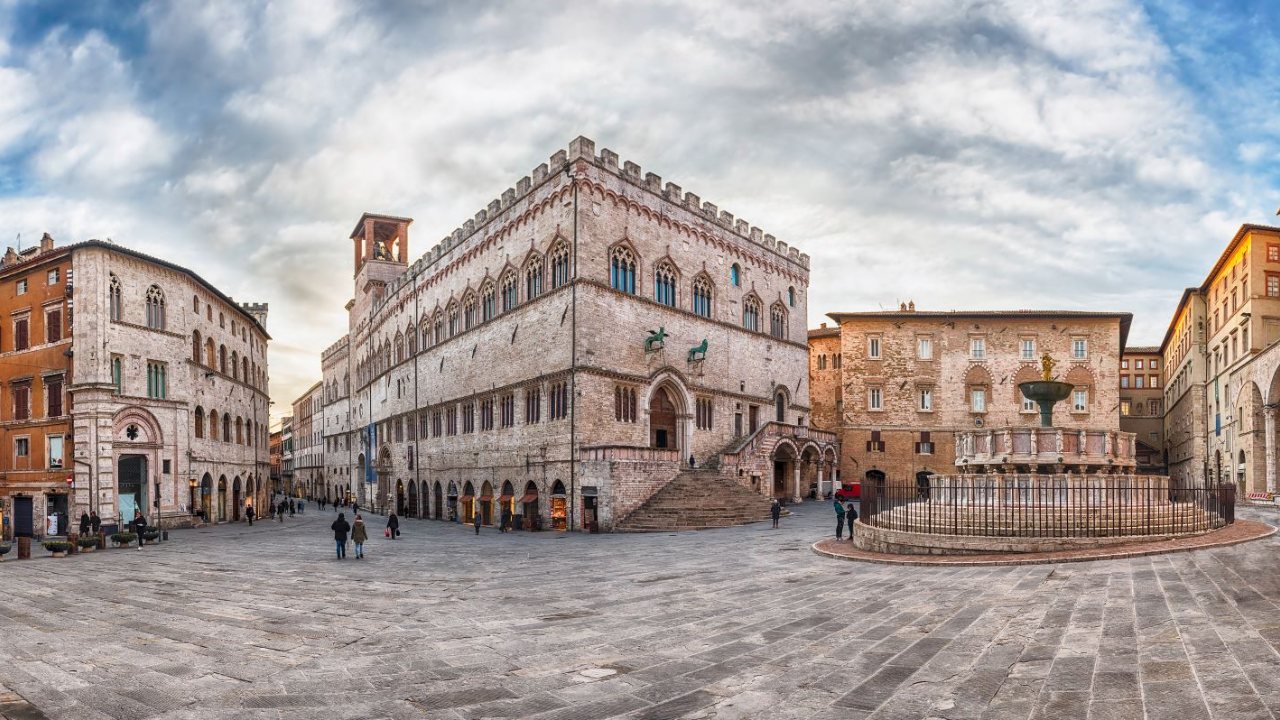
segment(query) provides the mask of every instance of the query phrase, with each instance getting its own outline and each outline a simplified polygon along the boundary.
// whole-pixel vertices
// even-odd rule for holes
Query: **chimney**
[[[45,232],[42,237],[40,243],[40,249],[42,253],[53,249],[54,245],[54,238],[49,233]]]
[[[827,328],[827,324],[825,322],[821,322],[823,323],[820,323],[820,329],[825,329]]]

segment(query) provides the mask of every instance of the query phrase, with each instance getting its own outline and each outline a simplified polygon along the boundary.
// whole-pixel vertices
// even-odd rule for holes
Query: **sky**
[[[1159,345],[1182,288],[1198,284],[1241,223],[1275,224],[1280,198],[1280,43],[1264,2],[958,0],[655,0],[651,2],[434,2],[355,0],[186,1],[0,0],[0,236],[31,243],[48,231],[62,244],[100,237],[189,267],[238,301],[268,302],[273,416],[320,378],[319,353],[344,333],[352,274],[349,230],[364,210],[412,217],[411,257],[419,255],[580,133],[812,255],[808,325],[816,328],[828,312],[892,308],[910,299],[921,309],[1091,309],[1134,312],[1130,345]]]

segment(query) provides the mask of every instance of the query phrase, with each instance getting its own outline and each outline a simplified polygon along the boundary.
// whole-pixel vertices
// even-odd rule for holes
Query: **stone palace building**
[[[1089,463],[1096,471],[1134,468],[1132,453],[1113,453],[1119,425],[1118,372],[1132,317],[1129,313],[1073,311],[918,311],[912,301],[893,311],[829,313],[837,325],[809,332],[814,393],[813,426],[839,433],[842,450],[839,476],[844,483],[868,481],[911,486],[929,475],[955,473],[960,456],[956,446],[956,434],[1036,427],[1040,422],[1035,404],[1021,396],[1017,384],[1041,378],[1040,357],[1047,352],[1058,362],[1054,375],[1074,385],[1072,396],[1058,406],[1054,426],[1097,434],[1098,451]]]
[[[268,378],[266,304],[238,304],[190,270],[109,242],[92,240],[58,248],[47,234],[40,245],[19,253],[11,249],[0,263],[0,294],[5,300],[7,327],[0,328],[0,445],[0,499],[6,535],[42,536],[47,514],[63,512],[73,521],[93,507],[107,528],[129,520],[139,508],[155,526],[190,524],[199,516],[211,521],[238,520],[246,505],[264,497],[262,483],[267,471]]]
[[[671,515],[682,506],[717,498],[759,520],[771,495],[797,501],[836,461],[834,435],[809,428],[808,350],[805,338],[809,256],[660,178],[579,137],[415,261],[409,256],[409,218],[365,213],[352,230],[354,285],[348,332],[322,354],[323,407],[313,421],[323,426],[322,494],[393,506],[408,515],[496,523],[505,507],[527,525],[579,530],[650,529],[703,523]]]

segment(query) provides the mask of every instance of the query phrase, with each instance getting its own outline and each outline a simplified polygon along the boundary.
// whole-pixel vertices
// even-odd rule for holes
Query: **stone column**
[[[1276,492],[1277,473],[1276,468],[1277,455],[1276,444],[1276,422],[1277,408],[1265,408],[1264,413],[1264,434],[1266,473],[1266,492]]]
[[[801,461],[798,457],[793,462],[793,476],[794,484],[792,501],[798,503],[802,501],[800,488],[801,472],[800,473]]]
[[[824,464],[820,461],[817,465],[817,497],[814,499],[821,499],[824,493]]]

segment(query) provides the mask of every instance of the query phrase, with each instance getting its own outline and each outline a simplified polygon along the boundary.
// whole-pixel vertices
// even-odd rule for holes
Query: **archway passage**
[[[508,522],[503,524],[515,524],[514,517],[516,514],[514,510],[514,489],[511,481],[503,481],[501,488],[501,492],[498,499],[498,514],[499,522],[503,523],[504,519]]]
[[[210,522],[213,520],[212,511],[212,502],[213,480],[210,474],[206,473],[203,477],[201,483],[201,497],[200,502],[202,515],[205,522]]]
[[[439,481],[434,483],[433,501],[434,519],[441,520],[443,516],[443,494],[442,487]]]
[[[779,444],[776,449],[773,456],[773,477],[771,491],[772,496],[779,499],[784,499],[791,496],[790,488],[794,481],[794,474],[798,460],[793,447],[789,444]]]
[[[459,499],[461,514],[461,519],[464,524],[469,524],[473,521],[474,507],[474,491],[472,483],[469,481],[464,484],[462,495]]]
[[[227,481],[225,476],[220,476],[218,481],[217,496],[217,521],[222,522],[228,518],[227,507]]]
[[[241,519],[241,481],[238,475],[233,479],[232,488],[232,521],[238,521]]]
[[[556,480],[553,485],[551,492],[551,504],[550,508],[552,528],[556,530],[566,530],[568,525],[567,522],[567,498],[564,485],[562,481]]]
[[[522,527],[531,530],[535,530],[540,529],[538,488],[533,481],[529,481],[526,485],[522,496],[520,500],[523,517]]]
[[[482,524],[488,526],[493,525],[493,493],[491,484],[487,481],[483,483],[479,500],[479,510]]]
[[[404,516],[407,514],[406,492],[403,480],[398,479],[396,482],[395,494],[396,498],[395,503],[395,511],[397,515]]]
[[[666,387],[660,387],[653,392],[649,405],[650,435],[650,443],[652,448],[673,449],[678,448],[677,439],[677,409]]]
[[[418,495],[416,482],[411,481],[408,486],[407,497],[407,510],[405,514],[408,517],[412,517],[416,518],[418,515]]]

